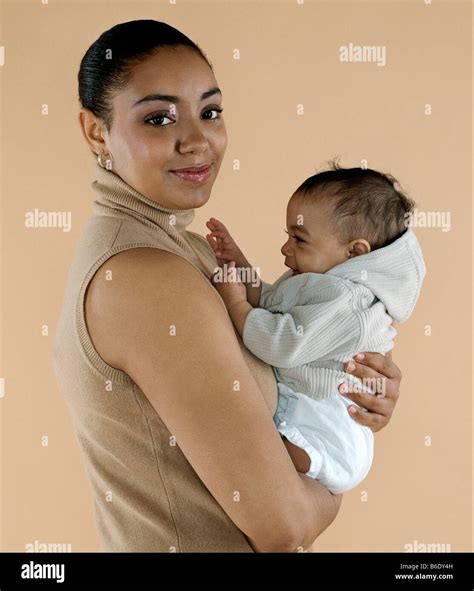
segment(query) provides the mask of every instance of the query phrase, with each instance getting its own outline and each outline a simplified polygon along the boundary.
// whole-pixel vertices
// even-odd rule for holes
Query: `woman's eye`
[[[146,123],[151,123],[153,126],[162,127],[166,126],[175,121],[169,117],[165,113],[161,113],[153,116],[146,120]],[[223,112],[223,109],[218,107],[214,107],[206,110],[203,114],[203,118],[207,120],[212,120],[219,119],[219,114]],[[166,119],[170,122],[169,123],[165,123],[162,121]],[[216,115],[212,117],[212,113],[216,113]],[[211,117],[206,115],[211,114]]]
[[[223,108],[215,107],[212,108],[207,110],[203,113],[203,119],[204,118],[210,120],[219,119],[219,114],[223,112]],[[218,114],[214,117],[209,118],[205,117],[204,116],[204,115],[214,112]]]
[[[159,120],[167,119],[171,122],[173,122],[174,121],[167,116],[168,115],[162,114],[158,114],[146,120],[147,123],[152,122]],[[168,123],[164,124],[162,123],[152,123],[153,126],[162,127],[163,127],[170,124]]]

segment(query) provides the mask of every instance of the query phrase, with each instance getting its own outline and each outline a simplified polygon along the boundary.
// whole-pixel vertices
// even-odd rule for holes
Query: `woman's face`
[[[100,133],[104,143],[94,145],[95,151],[110,154],[113,162],[113,171],[134,188],[148,198],[170,208],[185,209],[201,207],[208,201],[212,187],[219,171],[227,143],[225,124],[220,111],[222,99],[215,77],[205,61],[196,51],[181,46],[161,48],[152,56],[133,68],[129,84],[112,98],[113,122],[109,134],[103,125]],[[181,170],[204,166],[210,167],[199,172]]]

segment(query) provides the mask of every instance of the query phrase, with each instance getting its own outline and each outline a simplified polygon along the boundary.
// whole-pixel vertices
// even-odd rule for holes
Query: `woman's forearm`
[[[298,473],[301,479],[304,490],[305,506],[304,513],[301,518],[304,525],[301,536],[302,536],[301,542],[295,549],[295,551],[307,550],[311,545],[319,536],[333,521],[337,515],[342,501],[342,494],[334,495],[323,486],[320,482],[303,474]]]

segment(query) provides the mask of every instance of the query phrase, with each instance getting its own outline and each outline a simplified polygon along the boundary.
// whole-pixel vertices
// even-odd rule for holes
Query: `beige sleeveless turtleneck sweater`
[[[102,551],[154,552],[253,552],[244,535],[234,524],[209,492],[177,445],[170,445],[171,434],[145,395],[127,374],[105,363],[94,348],[85,322],[84,297],[91,279],[104,262],[118,252],[139,247],[152,247],[172,252],[185,259],[209,280],[217,264],[214,254],[204,237],[186,229],[194,218],[195,210],[175,210],[164,207],[144,197],[115,174],[96,165],[97,180],[91,184],[97,195],[92,214],[83,232],[70,269],[54,346],[54,370],[71,414],[75,434],[82,451],[93,497],[94,513]],[[273,370],[247,350],[236,332],[244,356],[261,390],[271,414],[276,411],[277,391]]]

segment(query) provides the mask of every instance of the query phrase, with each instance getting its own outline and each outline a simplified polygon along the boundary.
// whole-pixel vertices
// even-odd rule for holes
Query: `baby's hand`
[[[245,285],[238,278],[235,266],[235,261],[231,261],[230,264],[224,264],[223,268],[220,269],[210,278],[214,286],[220,294],[225,303],[227,308],[228,308],[236,302],[242,300],[247,302],[247,294]]]
[[[211,230],[211,233],[206,235],[206,239],[214,251],[219,266],[222,267],[223,264],[227,262],[234,261],[238,267],[246,267],[250,266],[245,256],[235,242],[224,224],[215,218],[210,218],[206,223],[207,227]]]

